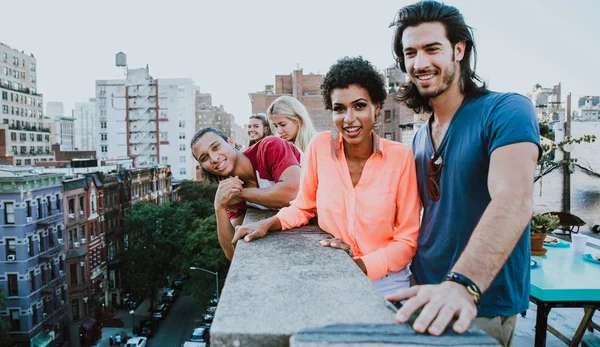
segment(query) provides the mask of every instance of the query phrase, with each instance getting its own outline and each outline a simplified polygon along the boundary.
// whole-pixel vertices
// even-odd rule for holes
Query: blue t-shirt
[[[436,284],[442,281],[460,256],[480,219],[491,200],[487,185],[490,157],[495,148],[521,142],[531,142],[539,146],[540,140],[538,120],[533,106],[529,100],[522,95],[490,92],[482,96],[465,99],[455,114],[437,151],[444,158],[440,181],[440,200],[433,201],[428,192],[428,162],[434,150],[430,135],[428,122],[417,131],[413,143],[420,196],[424,208],[416,255],[412,263],[411,268],[417,284]],[[510,316],[525,311],[528,307],[530,288],[530,243],[529,224],[507,261],[482,297],[478,313],[478,317]]]

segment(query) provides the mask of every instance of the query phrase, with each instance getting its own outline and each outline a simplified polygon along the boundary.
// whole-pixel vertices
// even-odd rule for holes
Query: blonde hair
[[[294,143],[301,151],[305,151],[311,139],[316,133],[314,126],[306,108],[300,101],[290,96],[281,96],[271,103],[266,112],[267,118],[270,122],[271,117],[275,115],[281,115],[285,116],[298,125],[298,131]]]

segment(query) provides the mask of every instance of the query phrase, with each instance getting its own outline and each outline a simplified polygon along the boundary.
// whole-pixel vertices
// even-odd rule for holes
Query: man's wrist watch
[[[480,302],[481,295],[482,295],[481,291],[477,285],[467,277],[459,273],[455,272],[449,272],[444,280],[445,281],[449,281],[458,283],[466,287],[467,291],[472,295],[475,305],[478,306]]]

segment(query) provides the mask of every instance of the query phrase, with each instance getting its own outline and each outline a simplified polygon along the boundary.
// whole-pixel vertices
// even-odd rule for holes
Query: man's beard
[[[453,62],[453,64],[450,64],[446,74],[443,78],[440,85],[437,89],[433,90],[423,90],[418,84],[413,82],[417,88],[421,97],[429,99],[434,98],[442,94],[451,86],[454,81],[456,73],[456,63]]]

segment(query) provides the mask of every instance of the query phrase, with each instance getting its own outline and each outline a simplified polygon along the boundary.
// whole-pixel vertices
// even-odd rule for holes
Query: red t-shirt
[[[268,136],[244,151],[244,155],[249,159],[252,165],[259,188],[268,188],[278,182],[281,175],[288,167],[295,165],[300,165],[301,152],[292,143],[275,136]],[[230,219],[235,219],[250,206],[265,209],[266,207],[256,204],[248,202],[242,202],[242,203],[229,207],[227,212]]]

